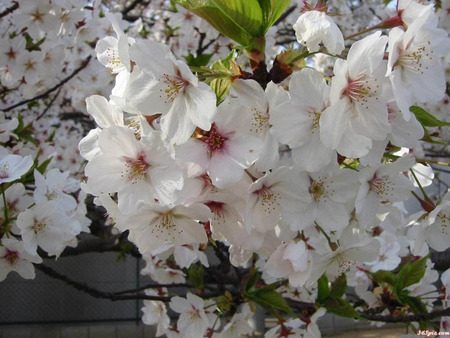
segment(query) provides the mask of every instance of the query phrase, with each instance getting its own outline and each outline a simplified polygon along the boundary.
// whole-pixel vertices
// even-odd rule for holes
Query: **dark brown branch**
[[[69,76],[65,78],[56,85],[45,92],[41,94],[30,99],[24,100],[11,106],[3,108],[0,108],[1,111],[7,112],[22,105],[26,104],[30,102],[44,98],[62,86],[69,81],[88,65],[91,59],[90,55],[82,64],[82,65],[73,71]]]
[[[140,0],[134,0],[130,5],[124,8],[121,12],[123,16],[125,16],[131,11],[139,4],[144,1]]]
[[[54,96],[48,104],[44,110],[36,119],[37,120],[41,119],[48,111],[56,100],[60,93],[62,89],[61,87],[60,87]]]
[[[35,268],[41,271],[48,276],[52,278],[57,279],[71,286],[79,291],[86,293],[95,298],[108,299],[112,301],[137,300],[149,300],[166,302],[170,302],[171,297],[165,296],[158,296],[148,295],[136,292],[134,295],[125,295],[123,291],[119,292],[104,292],[91,287],[86,284],[75,281],[66,276],[59,273],[53,269],[45,265],[41,264],[36,264]],[[210,292],[212,293],[199,294],[198,296],[205,299],[216,297],[220,296],[222,294],[218,292]],[[131,293],[128,289],[125,293]],[[165,284],[160,287],[167,286]]]
[[[373,321],[376,321],[388,323],[404,323],[413,322],[426,321],[441,317],[450,315],[450,307],[442,310],[438,310],[428,313],[422,313],[413,315],[403,316],[381,315],[372,315],[361,312],[360,313],[363,318]]]
[[[194,287],[190,284],[185,283],[175,284],[164,284],[150,283],[138,288],[120,291],[113,294],[118,295],[130,293],[135,293],[139,291],[143,291],[147,289],[171,288],[190,288]]]
[[[166,302],[170,301],[171,297],[153,296],[144,294],[126,295],[122,295],[109,292],[104,292],[91,287],[84,283],[77,282],[59,273],[46,265],[41,264],[39,265],[35,265],[35,268],[41,271],[51,278],[57,279],[71,286],[80,291],[88,294],[93,297],[98,298],[108,299],[112,301],[127,300],[150,300]]]
[[[145,0],[135,0],[128,6],[127,6],[121,11],[123,20],[130,21],[128,22],[133,22],[137,20],[140,16],[136,16],[130,15],[128,14],[135,9],[138,5],[142,5],[143,9],[144,8],[150,4],[151,0],[143,1]]]
[[[13,12],[17,9],[19,8],[19,6],[18,2],[14,1],[14,4],[11,6],[7,8],[2,12],[0,14],[0,18],[2,18],[7,15]]]

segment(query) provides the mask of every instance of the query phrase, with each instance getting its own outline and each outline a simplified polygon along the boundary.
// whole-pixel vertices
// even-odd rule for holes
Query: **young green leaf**
[[[203,290],[204,288],[204,271],[202,265],[191,265],[188,270],[188,277],[189,281],[195,288],[199,290]]]
[[[178,0],[177,2],[184,7],[205,20],[219,32],[242,45],[246,46],[250,44],[253,39],[251,35],[227,16],[218,8],[215,5],[211,0],[202,1],[196,0]]]
[[[360,314],[356,311],[350,303],[341,298],[338,299],[334,298],[328,298],[324,301],[323,305],[327,310],[328,311],[337,315],[341,317],[350,318],[361,318]]]
[[[450,126],[450,122],[445,122],[440,120],[422,108],[417,106],[412,106],[411,105],[410,110],[415,115],[417,119],[423,126],[430,127],[435,127]]]
[[[335,280],[330,290],[330,297],[335,298],[342,298],[342,297],[345,293],[347,289],[347,285],[346,276],[345,274],[342,274]]]
[[[209,62],[213,54],[201,54],[197,56],[192,55],[194,54],[190,54],[184,57],[187,63],[190,67],[199,67],[206,66]]]
[[[287,303],[283,296],[276,291],[270,288],[262,287],[264,288],[257,289],[249,293],[248,297],[255,302],[270,311],[275,310],[281,311],[289,314],[294,315],[292,310]]]
[[[378,270],[380,271],[378,271],[374,273],[370,273],[371,278],[377,283],[380,284],[384,283],[394,286],[395,280],[395,275],[390,271]]]
[[[250,274],[247,280],[244,284],[244,291],[248,291],[255,285],[259,278],[259,273],[257,269],[254,269]]]
[[[291,2],[293,0],[270,0],[270,2],[271,8],[270,13],[265,21],[265,27],[266,31],[276,22],[285,11]]]
[[[397,276],[395,282],[399,288],[403,289],[409,286],[420,282],[424,275],[426,270],[426,263],[428,259],[428,256],[422,258],[411,263],[407,263],[402,267]]]
[[[318,287],[317,302],[321,304],[324,301],[328,298],[330,297],[329,281],[325,274],[324,274],[319,278],[318,283]]]
[[[262,10],[257,0],[210,0],[222,13],[225,16],[234,22],[234,24],[253,37],[257,37],[264,34],[263,27],[263,15]]]

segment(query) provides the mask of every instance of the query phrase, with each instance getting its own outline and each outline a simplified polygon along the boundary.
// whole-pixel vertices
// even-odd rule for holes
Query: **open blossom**
[[[1,147],[0,150],[0,183],[5,183],[14,181],[18,179],[23,175],[30,169],[33,164],[33,160],[31,154],[24,157],[19,155],[9,154],[5,148]]]
[[[350,50],[346,61],[339,59],[335,62],[334,71],[335,75],[332,82],[330,94],[331,105],[323,112],[320,118],[320,136],[323,143],[328,147],[336,150],[342,155],[354,158],[366,155],[372,146],[372,140],[384,140],[389,130],[387,103],[390,99],[389,85],[384,76],[386,63],[383,59],[387,38],[378,31],[353,44]]]
[[[99,137],[98,143],[101,153],[89,161],[85,170],[88,181],[88,188],[97,194],[119,192],[119,209],[136,207],[136,202],[141,201],[152,203],[155,198],[166,204],[171,203],[174,197],[174,191],[182,189],[183,181],[182,173],[170,156],[169,152],[163,144],[157,132],[153,132],[142,136],[140,140],[136,139],[134,132],[129,128],[117,126],[103,130]]]
[[[169,48],[165,45],[148,40],[143,40],[130,47],[130,56],[140,69],[140,73],[135,75],[138,70],[134,71],[125,91],[124,97],[113,97],[125,110],[135,113],[139,112],[145,115],[161,114],[161,129],[163,137],[173,144],[180,144],[185,142],[192,134],[197,126],[204,130],[210,130],[216,111],[216,96],[209,86],[199,81],[186,64],[181,61],[176,60]]]
[[[348,207],[348,202],[353,201],[356,195],[358,187],[357,176],[352,170],[342,169],[331,173],[323,171],[307,174],[302,172],[297,179],[302,182],[303,188],[299,192],[302,196],[302,200],[298,202],[294,209],[289,210],[291,230],[304,230],[316,223],[328,231],[343,230],[348,224],[350,216],[350,211]]]
[[[320,43],[323,43],[329,53],[339,55],[344,48],[344,41],[342,33],[338,27],[330,17],[323,12],[315,10],[304,12],[293,26],[298,42],[307,46],[309,52],[314,52],[318,51],[320,47]]]
[[[36,254],[33,255],[27,252],[24,247],[24,243],[12,237],[10,238],[3,238],[0,243],[0,282],[5,279],[9,272],[16,271],[22,278],[29,279],[33,279],[35,276],[35,271],[32,263],[41,263],[42,259]]]
[[[157,325],[156,337],[163,335],[165,330],[169,327],[170,319],[167,313],[167,309],[165,303],[161,301],[145,300],[144,299],[143,304],[142,312],[143,312],[142,318],[142,322],[146,325]],[[146,295],[155,296],[159,296],[167,295],[167,289],[163,288],[157,291],[150,289],[145,290]]]
[[[238,79],[233,82],[233,88],[236,92],[238,96],[234,99],[235,103],[230,107],[240,112],[239,116],[242,118],[242,126],[241,131],[257,137],[262,140],[262,146],[260,155],[255,164],[256,168],[262,172],[275,167],[279,159],[279,145],[277,140],[272,133],[271,117],[273,109],[284,99],[285,91],[277,86],[272,82],[267,85],[266,92],[255,80],[244,80]]]
[[[270,121],[273,126],[271,130],[280,143],[287,144],[292,150],[292,155],[294,162],[299,168],[309,171],[317,171],[329,164],[336,156],[336,152],[324,145],[320,139],[320,127],[319,122],[322,112],[328,105],[328,100],[330,88],[326,83],[324,77],[317,71],[310,69],[304,69],[293,74],[289,83],[289,91],[291,99],[277,106],[272,115]]]
[[[183,337],[190,338],[202,337],[205,333],[210,324],[209,320],[205,312],[205,302],[199,297],[188,292],[186,298],[178,297],[172,297],[171,301],[169,305],[171,309],[180,314],[177,324],[178,331],[183,332]]]
[[[97,59],[113,73],[119,73],[123,71],[131,72],[131,65],[129,53],[129,45],[134,43],[134,39],[127,37],[120,26],[118,14],[106,13],[106,17],[111,21],[114,30],[117,36],[117,38],[110,36],[104,38],[98,41],[95,49],[97,54]]]
[[[168,242],[177,245],[191,244],[194,245],[204,243],[208,241],[203,225],[197,221],[207,221],[210,215],[209,209],[205,206],[200,204],[193,204],[188,207],[182,206],[169,207],[156,205],[142,205],[136,212],[124,215],[118,222],[117,226],[123,231],[130,229],[129,239],[135,243],[141,253],[152,252]]]
[[[288,277],[290,285],[297,287],[303,286],[310,276],[313,262],[306,243],[303,241],[297,241],[294,240],[287,243],[280,245],[270,257],[264,267],[264,271],[271,276],[278,278]]]
[[[32,209],[27,209],[19,214],[16,222],[21,234],[25,248],[30,254],[35,254],[38,246],[47,252],[51,256],[59,256],[67,245],[81,232],[81,225],[78,221],[68,219],[67,215],[62,212],[57,206],[56,201],[51,201],[46,203],[36,204]]]
[[[432,11],[427,11],[411,23],[406,31],[398,27],[393,28],[389,34],[389,42],[387,50],[389,54],[386,76],[389,76],[397,104],[403,115],[405,120],[409,120],[411,114],[408,108],[418,102],[431,102],[436,103],[444,97],[446,88],[445,71],[441,58],[448,54],[450,50],[450,45],[447,32],[436,27],[437,23],[434,19]],[[425,87],[423,83],[427,84]]]
[[[444,251],[448,248],[450,241],[450,193],[447,192],[442,201],[436,207],[428,216],[425,220],[423,226],[425,227],[426,241],[431,248],[438,251]]]
[[[241,123],[239,106],[235,106],[235,102],[231,100],[226,100],[219,107],[216,119],[209,132],[201,138],[190,140],[176,148],[176,157],[187,170],[189,176],[198,175],[206,171],[210,177],[213,184],[220,188],[238,182],[244,174],[244,170],[249,167],[258,159],[262,144],[262,142],[258,137],[241,132]]]
[[[414,165],[414,159],[410,157],[404,157],[392,163],[381,164],[377,166],[364,168],[360,173],[360,179],[361,185],[355,202],[356,212],[360,223],[367,228],[376,224],[375,218],[377,213],[384,206],[391,205],[392,203],[402,201],[406,199],[414,188],[413,184],[402,172],[407,171]]]

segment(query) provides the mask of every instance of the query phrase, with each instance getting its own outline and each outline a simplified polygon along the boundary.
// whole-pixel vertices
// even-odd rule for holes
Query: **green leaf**
[[[233,297],[229,291],[225,291],[224,295],[216,298],[217,302],[217,308],[222,312],[226,312],[230,311],[234,303],[233,298]]]
[[[248,298],[249,298],[258,304],[270,311],[275,310],[282,311],[289,314],[294,315],[293,311],[289,306],[286,301],[281,294],[280,294],[275,290],[269,288],[263,287],[264,288],[257,289],[247,294]]]
[[[262,10],[257,0],[210,0],[222,13],[223,15],[227,17],[237,26],[249,35],[253,37],[257,37],[264,34],[263,21],[263,15]]]
[[[420,313],[424,314],[428,313],[428,311],[425,304],[419,299],[415,297],[407,296],[404,300],[406,305],[407,305],[412,309],[415,314],[419,314]]]
[[[422,141],[434,144],[448,145],[446,144],[448,143],[439,138],[432,136],[431,135],[427,129],[427,128],[424,127],[424,136],[422,139]]]
[[[410,110],[415,115],[417,119],[423,126],[430,127],[435,127],[450,126],[450,122],[445,122],[440,120],[422,108],[417,106],[412,106],[411,105]]]
[[[244,284],[244,291],[248,291],[255,285],[259,278],[259,273],[257,269],[254,269],[250,274],[247,280]]]
[[[187,56],[185,56],[185,59],[187,63],[190,67],[199,67],[206,66],[209,62],[213,54],[201,54],[197,56],[192,55],[194,54],[190,54]]]
[[[191,265],[188,270],[188,277],[189,281],[195,288],[199,290],[203,290],[204,288],[204,273],[203,266],[201,265]]]
[[[342,298],[342,297],[345,293],[347,289],[347,285],[346,276],[345,274],[341,274],[334,282],[330,290],[330,297],[335,298]]]
[[[265,27],[266,31],[276,22],[285,11],[291,2],[293,0],[270,0],[271,6],[271,11],[269,15],[265,22]]]
[[[337,315],[341,317],[350,318],[359,318],[361,317],[359,313],[355,310],[351,304],[343,299],[339,298],[340,299],[332,298],[328,298],[324,301],[323,305],[327,310],[328,311]]]
[[[39,142],[32,136],[34,132],[32,123],[29,124],[25,126],[22,118],[21,115],[18,115],[18,122],[19,122],[18,126],[13,132],[14,134],[18,136],[19,139],[28,141],[32,143],[37,146],[38,146]]]
[[[328,298],[330,297],[329,281],[325,274],[324,274],[319,278],[318,283],[318,287],[317,302],[321,304]]]
[[[409,286],[420,282],[424,275],[426,270],[426,264],[428,259],[428,255],[422,258],[411,263],[405,263],[397,275],[395,283],[397,287],[403,289]]]
[[[215,93],[217,97],[217,106],[221,104],[228,95],[231,87],[232,81],[231,79],[227,78],[225,79],[215,79],[211,81],[210,86],[211,88]]]
[[[50,157],[50,158],[41,163],[40,165],[36,167],[36,169],[40,174],[44,175],[45,172],[47,168],[53,157]]]
[[[395,280],[395,275],[390,271],[385,271],[381,270],[374,273],[370,273],[371,278],[377,283],[381,285],[382,284],[384,283],[394,286]]]
[[[253,37],[241,27],[237,25],[234,21],[227,16],[223,14],[223,12],[213,4],[211,0],[177,0],[178,3],[198,16],[204,19],[219,32],[237,42],[245,46],[249,45],[253,39]]]

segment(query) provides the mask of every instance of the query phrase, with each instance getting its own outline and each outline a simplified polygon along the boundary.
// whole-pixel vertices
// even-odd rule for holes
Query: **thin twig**
[[[144,294],[126,295],[118,295],[114,293],[108,292],[104,292],[88,286],[87,284],[74,281],[66,276],[61,274],[49,267],[40,263],[39,265],[35,265],[35,268],[41,271],[50,277],[62,281],[80,291],[88,294],[95,298],[99,298],[110,299],[111,301],[126,300],[139,300],[137,299],[152,300],[166,302],[170,301],[171,297],[155,296],[148,295]]]
[[[13,12],[17,9],[19,8],[19,6],[18,2],[14,1],[14,3],[11,7],[7,8],[2,12],[0,14],[0,18],[2,18],[7,15]]]
[[[44,111],[38,116],[36,120],[38,120],[42,118],[48,111],[56,100],[60,93],[62,89],[62,87],[60,87],[52,99],[46,107]]]
[[[90,295],[95,298],[99,298],[108,299],[112,301],[135,300],[149,300],[166,302],[170,302],[171,297],[165,296],[156,296],[139,293],[132,295],[125,295],[123,291],[117,293],[113,292],[104,292],[91,287],[86,284],[75,281],[66,276],[59,273],[53,269],[45,265],[41,264],[36,264],[35,268],[41,271],[51,278],[57,279],[71,286],[80,291]],[[212,292],[208,293],[202,294],[197,295],[202,298],[207,299],[220,296],[222,294],[219,292]],[[163,286],[167,287],[166,283],[161,285]],[[131,293],[128,289],[125,293]],[[137,292],[140,289],[136,289]]]
[[[417,322],[421,321],[428,320],[450,315],[450,307],[442,310],[438,310],[428,313],[422,313],[413,315],[403,316],[381,315],[372,315],[361,312],[360,313],[363,318],[373,321],[378,321],[388,323],[398,323]]]
[[[47,96],[54,91],[61,87],[66,83],[72,79],[74,77],[82,70],[87,66],[91,59],[90,55],[82,64],[81,66],[74,70],[71,74],[56,85],[45,92],[41,94],[30,99],[24,100],[11,106],[3,108],[0,108],[1,111],[6,112],[7,112],[22,105],[26,104],[33,101],[41,99]]]

